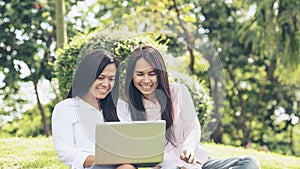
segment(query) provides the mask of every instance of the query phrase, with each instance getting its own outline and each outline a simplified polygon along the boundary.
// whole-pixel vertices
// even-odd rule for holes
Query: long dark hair
[[[161,107],[161,119],[166,121],[166,138],[168,142],[174,143],[173,140],[175,139],[172,127],[173,123],[172,102],[170,92],[170,88],[165,64],[163,59],[159,51],[154,48],[150,46],[137,47],[130,56],[127,65],[125,81],[125,88],[126,86],[125,92],[129,106],[132,118],[132,120],[139,121],[146,120],[145,109],[142,101],[143,95],[135,86],[133,82],[133,76],[134,70],[136,66],[136,62],[143,57],[154,69],[157,75],[158,81],[158,85],[155,91],[156,97]]]
[[[72,98],[77,96],[82,97],[87,93],[92,85],[96,79],[102,72],[104,68],[108,65],[114,63],[117,69],[119,64],[117,60],[115,55],[107,51],[101,49],[97,49],[88,53],[81,61],[75,73],[72,83],[72,85],[69,91],[67,98]],[[99,104],[103,112],[103,116],[105,121],[119,121],[117,114],[116,108],[119,94],[119,73],[118,68],[115,77],[115,83],[113,87],[111,92],[103,99],[99,99]]]

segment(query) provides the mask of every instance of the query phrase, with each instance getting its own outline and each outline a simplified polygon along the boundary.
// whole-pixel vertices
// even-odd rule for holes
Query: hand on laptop
[[[180,156],[180,159],[190,164],[198,164],[202,165],[202,164],[201,162],[196,159],[198,158],[196,158],[194,153],[187,150],[183,150],[183,151]]]
[[[85,160],[83,165],[85,168],[90,167],[94,164],[94,156],[93,155],[89,155]]]

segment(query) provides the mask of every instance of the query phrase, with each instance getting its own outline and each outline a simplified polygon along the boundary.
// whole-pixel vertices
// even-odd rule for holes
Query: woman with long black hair
[[[58,155],[61,161],[73,168],[79,169],[83,168],[112,169],[131,169],[136,168],[130,164],[126,164],[114,166],[93,166],[94,162],[95,146],[95,128],[96,124],[112,121],[120,121],[117,111],[128,111],[126,103],[118,99],[119,90],[118,73],[117,69],[118,63],[114,54],[104,50],[93,50],[82,59],[75,73],[70,91],[66,99],[58,103],[53,110],[52,121],[52,128],[54,144]]]
[[[227,169],[231,168],[248,169],[256,169],[260,168],[257,159],[250,157],[242,157],[223,159],[210,159],[208,152],[204,150],[200,144],[201,130],[194,106],[193,101],[189,92],[185,85],[176,83],[169,84],[168,75],[164,61],[158,50],[150,46],[143,46],[135,49],[129,58],[126,71],[125,86],[125,93],[130,110],[130,114],[129,120],[137,121],[146,120],[166,120],[166,133],[165,137],[166,141],[164,152],[164,161],[155,167],[171,169],[175,168],[190,169]],[[119,117],[125,117],[129,115],[124,114]]]

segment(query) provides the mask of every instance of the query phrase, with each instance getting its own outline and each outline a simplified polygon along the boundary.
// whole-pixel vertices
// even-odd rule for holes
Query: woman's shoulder
[[[75,98],[67,98],[57,103],[54,108],[52,115],[52,123],[58,124],[57,123],[56,121],[61,121],[58,119],[64,119],[65,122],[72,122],[77,121],[76,109],[74,105]]]
[[[129,109],[129,106],[127,102],[125,100],[119,99],[118,98],[118,102],[117,107],[118,111],[126,111],[126,113]]]
[[[118,99],[117,107],[120,108],[127,108],[128,106],[127,102],[121,99]]]
[[[73,104],[74,104],[74,99],[76,98],[69,98],[62,100],[55,105],[55,107],[60,107],[69,106]]]
[[[128,105],[124,100],[119,99],[118,102],[117,109],[117,113],[120,120],[121,121],[131,121],[131,116]]]
[[[128,104],[122,99],[118,99],[118,104]]]
[[[185,84],[179,83],[175,82],[177,83],[170,83],[170,87],[171,93],[175,93],[173,92],[177,93],[183,90],[186,90],[187,88]]]
[[[53,111],[53,115],[58,114],[65,114],[67,112],[72,112],[71,109],[73,110],[74,106],[74,102],[75,98],[68,98],[66,99],[65,99],[61,101],[56,104]]]

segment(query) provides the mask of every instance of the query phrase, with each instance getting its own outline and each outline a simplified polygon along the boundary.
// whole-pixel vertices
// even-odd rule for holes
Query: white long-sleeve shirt
[[[170,84],[170,89],[174,119],[173,126],[173,131],[176,139],[175,141],[176,147],[169,143],[165,146],[164,153],[164,161],[158,165],[164,168],[179,166],[185,166],[190,169],[196,168],[198,169],[202,166],[198,164],[195,165],[187,163],[180,159],[180,155],[184,149],[188,150],[195,153],[196,158],[203,164],[207,161],[209,155],[207,151],[202,147],[200,143],[201,133],[201,129],[190,93],[185,85],[175,83],[177,84]],[[143,99],[144,106],[146,111],[146,116],[147,120],[161,120],[161,110],[160,106],[158,102],[154,103],[146,99]],[[127,117],[129,121],[131,118],[130,114],[124,114],[120,117]]]
[[[55,107],[53,111],[52,120],[52,129],[53,139],[56,151],[60,160],[64,163],[72,168],[83,168],[83,164],[88,155],[95,155],[95,126],[100,123],[104,123],[104,119],[101,111],[98,110],[83,100],[79,96],[74,98],[66,99],[58,103]],[[129,114],[127,105],[124,101],[118,100],[117,111],[123,114]],[[122,122],[123,120],[119,117]]]

